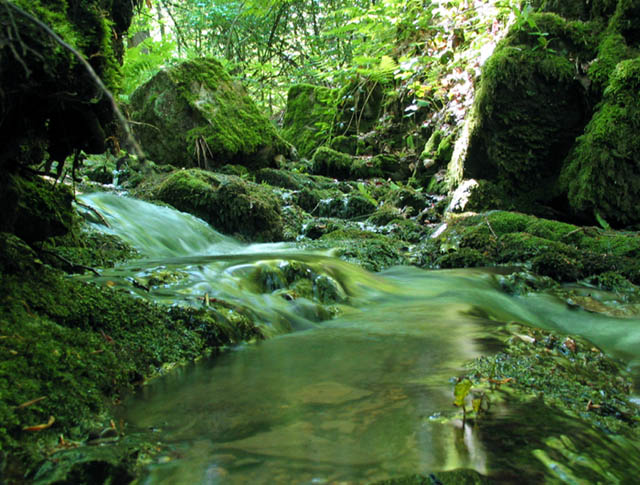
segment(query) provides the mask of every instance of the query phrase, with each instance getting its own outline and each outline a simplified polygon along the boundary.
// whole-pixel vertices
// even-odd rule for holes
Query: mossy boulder
[[[238,236],[245,239],[260,241],[274,241],[283,239],[283,223],[279,200],[268,188],[245,180],[237,176],[217,174],[198,169],[188,169],[174,172],[154,183],[153,187],[145,189],[147,197],[154,198],[169,204],[180,210],[191,213],[205,220],[218,230],[225,233]]]
[[[613,73],[604,96],[604,100],[576,144],[563,171],[562,180],[567,190],[571,209],[575,214],[583,216],[592,221],[596,213],[612,224],[625,225],[640,223],[640,214],[637,209],[640,202],[640,140],[637,135],[640,124],[640,100],[637,95],[640,90],[640,57],[620,62]]]
[[[313,165],[312,172],[315,174],[344,180],[349,178],[351,173],[351,169],[354,157],[345,153],[339,152],[327,147],[320,147],[314,152],[312,160]]]
[[[516,189],[525,185],[530,188],[540,182],[557,176],[575,138],[582,130],[586,122],[582,89],[575,79],[575,67],[569,59],[554,52],[522,43],[520,35],[513,35],[500,45],[484,66],[481,84],[477,97],[473,115],[474,122],[469,135],[469,144],[464,163],[465,178],[502,179],[513,183]],[[546,21],[556,29],[555,35],[562,35],[562,20],[549,14],[535,15],[536,22]]]
[[[43,240],[49,237],[63,235],[69,230],[72,220],[72,213],[71,202],[73,198],[69,188],[61,184],[55,185],[39,177],[26,178],[16,175],[9,175],[0,185],[0,200],[2,204],[2,211],[0,215],[0,231],[14,233],[29,243]]]
[[[299,155],[306,158],[311,157],[316,149],[328,141],[331,135],[332,128],[336,115],[336,109],[337,91],[329,88],[305,84],[291,86],[288,93],[286,110],[284,116],[282,134],[285,139],[296,147]]]
[[[260,331],[238,306],[212,301],[212,307],[201,309],[157,306],[119,289],[98,286],[73,279],[35,259],[33,253],[15,236],[1,234],[0,247],[8,250],[12,261],[1,260],[0,295],[0,312],[5,338],[0,340],[2,363],[0,367],[0,418],[0,447],[2,454],[0,473],[8,483],[22,483],[26,472],[56,449],[65,448],[60,436],[74,443],[84,441],[93,429],[109,429],[110,405],[118,401],[121,392],[130,391],[135,384],[157,373],[164,364],[189,361],[223,345],[261,337]],[[25,428],[47,424],[40,432]]]
[[[135,125],[135,132],[149,156],[157,162],[186,167],[214,168],[230,163],[256,168],[274,166],[276,157],[290,154],[290,147],[278,134],[275,127],[259,110],[242,86],[232,80],[221,64],[213,59],[203,58],[185,62],[160,72],[149,81],[135,91],[131,98],[132,118],[139,123]]]
[[[19,165],[40,164],[45,157],[50,165],[54,161],[62,162],[76,149],[97,153],[105,150],[105,139],[114,132],[113,111],[109,100],[98,88],[87,70],[68,49],[61,47],[39,26],[6,4],[0,11],[0,24],[4,27],[0,36],[0,130],[3,142],[0,154],[0,168],[12,171]],[[11,3],[48,25],[87,60],[108,89],[116,92],[121,78],[119,63],[123,49],[122,41],[129,26],[135,7],[141,4],[140,0],[124,1],[84,0],[80,2],[15,0]]]
[[[585,26],[567,22],[554,13],[531,14],[533,26],[525,24],[512,29],[485,64],[474,107],[466,126],[458,140],[448,171],[448,179],[455,187],[464,179],[488,180],[501,190],[503,197],[484,199],[491,204],[482,208],[508,208],[496,204],[500,199],[517,202],[516,209],[528,211],[552,202],[558,196],[556,183],[565,159],[572,147],[576,137],[581,133],[590,116],[585,89],[576,78],[575,56],[594,56],[595,45]],[[543,32],[544,46],[537,40]]]
[[[614,11],[618,0],[535,0],[530,4],[534,7],[542,11],[552,12],[560,15],[566,18],[571,19],[587,20],[592,18],[610,14]]]

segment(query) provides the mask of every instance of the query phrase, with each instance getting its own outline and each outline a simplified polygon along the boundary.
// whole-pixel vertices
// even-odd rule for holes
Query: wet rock
[[[236,176],[216,174],[197,169],[188,169],[174,172],[141,188],[148,197],[158,199],[171,205],[180,210],[191,213],[209,222],[219,231],[252,240],[263,241],[282,240],[284,228],[279,200],[271,191],[257,184],[246,181]]]
[[[16,175],[10,175],[0,182],[0,200],[2,207],[0,214],[0,231],[13,233],[28,243],[44,240],[49,237],[66,234],[71,228],[73,212],[71,206],[73,197],[69,188],[61,184],[55,185],[39,177],[26,178]]]

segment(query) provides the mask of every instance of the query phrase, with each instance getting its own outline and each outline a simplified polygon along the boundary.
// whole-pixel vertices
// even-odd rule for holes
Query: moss
[[[46,151],[49,156],[49,164],[55,160],[61,163],[77,148],[89,152],[102,152],[105,148],[105,138],[114,133],[113,111],[107,98],[96,94],[96,86],[86,69],[71,52],[55,42],[38,26],[7,8],[0,13],[2,25],[10,26],[0,40],[8,53],[0,61],[0,83],[3,93],[12,93],[3,97],[0,117],[3,121],[3,138],[8,141],[0,155],[0,167],[12,170],[18,165],[41,163]],[[47,2],[18,0],[15,4],[48,25],[69,44],[81,53],[109,90],[117,93],[120,77],[119,61],[122,51],[122,34],[128,27],[134,8],[140,1],[124,3],[90,0],[74,3],[70,6],[68,0]],[[25,55],[30,52],[38,55]]]
[[[330,148],[340,152],[355,156],[359,154],[359,141],[357,135],[351,135],[347,136],[341,135],[332,139],[330,144]]]
[[[479,176],[485,178],[491,173],[484,170],[488,164],[496,176],[518,183],[527,183],[557,174],[574,138],[584,124],[580,93],[573,82],[574,66],[565,58],[540,49],[536,51],[514,46],[501,46],[484,66],[481,86],[477,96],[476,108],[480,116],[479,125],[469,144],[477,143],[477,149],[470,150],[466,169],[471,179]]]
[[[605,36],[599,45],[597,57],[589,67],[588,72],[589,79],[593,81],[595,89],[602,92],[608,83],[610,76],[619,62],[629,57],[631,53],[622,35],[618,33],[613,33]]]
[[[179,166],[211,168],[230,163],[248,166],[254,168],[274,165],[276,156],[289,154],[289,147],[280,137],[272,124],[260,111],[242,87],[233,81],[219,62],[213,59],[202,58],[188,61],[161,72],[135,91],[131,99],[133,111],[132,118],[144,124],[136,125],[136,132],[151,157],[158,162],[169,163]]]
[[[236,176],[217,174],[198,169],[178,170],[149,184],[153,186],[141,187],[140,192],[145,193],[147,197],[157,199],[169,204],[178,209],[195,215],[205,220],[222,232],[250,240],[265,241],[283,240],[283,223],[279,200],[268,188],[242,179]]]
[[[615,12],[610,20],[609,27],[612,31],[618,32],[622,35],[629,46],[636,47],[640,46],[640,29],[639,25],[640,15],[640,4],[635,0],[618,0]]]
[[[313,174],[322,175],[339,179],[346,179],[350,177],[353,157],[349,155],[339,152],[327,147],[320,147],[315,152],[312,159],[313,165]]]
[[[264,168],[255,173],[255,181],[259,183],[263,182],[275,187],[279,187],[292,190],[299,190],[302,188],[302,184],[293,174],[288,171],[269,168]]]
[[[311,157],[316,149],[328,141],[331,135],[333,123],[337,113],[336,108],[337,91],[328,88],[306,84],[290,86],[287,98],[287,105],[284,117],[282,133],[283,137],[297,148],[299,155],[303,157]]]
[[[30,243],[42,240],[52,236],[65,234],[71,228],[72,214],[71,205],[72,195],[68,187],[60,184],[55,185],[38,177],[25,178],[17,175],[9,175],[0,184],[0,200],[3,205],[3,212],[0,216],[0,231],[13,232],[23,239]]]
[[[488,266],[489,264],[489,259],[482,253],[476,249],[468,248],[460,248],[459,250],[451,252],[441,256],[436,259],[436,265],[441,268],[479,267]]]
[[[420,263],[424,266],[437,266],[442,264],[440,254],[446,253],[446,266],[463,267],[467,264],[480,264],[472,262],[484,260],[485,264],[524,265],[541,275],[551,277],[558,281],[574,281],[613,271],[634,283],[638,282],[640,267],[637,258],[640,253],[640,240],[632,233],[601,232],[594,228],[582,228],[569,224],[517,213],[494,211],[487,214],[457,217],[451,219],[445,232],[435,240],[429,240],[429,244],[423,243],[426,259]]]
[[[61,273],[38,262],[29,251],[19,251],[20,263],[14,263],[13,272],[3,274],[0,280],[0,317],[3,323],[3,337],[0,341],[0,392],[3,398],[0,404],[0,447],[16,472],[25,464],[40,460],[54,448],[61,434],[68,440],[84,440],[91,428],[108,426],[108,404],[116,402],[121,392],[131,389],[132,385],[153,374],[165,363],[191,360],[209,349],[261,335],[249,319],[236,310],[232,316],[222,302],[213,303],[213,308],[203,310],[159,307],[133,297],[128,292],[100,287],[66,278]],[[53,426],[40,432],[28,431],[23,428],[50,422]],[[34,404],[19,406],[35,399]]]
[[[620,62],[611,76],[609,85],[605,91],[603,103],[586,128],[584,135],[578,138],[575,148],[568,159],[561,178],[563,184],[567,189],[571,210],[593,221],[595,211],[611,224],[622,225],[640,222],[636,209],[640,192],[640,184],[638,156],[640,152],[640,142],[635,134],[640,123],[640,102],[637,97],[640,75],[640,58]]]
[[[476,471],[467,469],[454,469],[456,470],[440,471],[427,475],[429,476],[416,475],[397,478],[393,478],[376,482],[373,482],[369,485],[449,485],[488,485],[494,483],[491,479],[485,477]]]

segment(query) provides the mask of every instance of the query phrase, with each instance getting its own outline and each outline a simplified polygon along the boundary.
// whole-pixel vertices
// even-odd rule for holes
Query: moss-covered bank
[[[33,472],[36,465],[54,451],[75,446],[109,429],[116,436],[122,431],[109,422],[111,405],[117,403],[120,395],[145,379],[157,374],[168,364],[189,361],[228,344],[261,337],[261,333],[239,308],[227,306],[222,302],[212,302],[210,307],[201,309],[171,308],[157,306],[132,296],[129,292],[108,287],[100,287],[69,278],[62,272],[44,263],[33,250],[15,235],[1,232],[0,287],[0,320],[3,324],[0,339],[0,417],[0,473],[9,481]],[[85,264],[93,264],[104,260],[104,240],[94,238],[96,248],[89,248],[91,240],[84,242]],[[41,255],[47,259],[52,251],[60,252],[62,241],[55,247],[50,243],[48,252]],[[96,260],[90,254],[101,255]]]
[[[444,267],[467,267],[497,265],[524,265],[540,275],[549,276],[558,281],[574,281],[612,271],[636,284],[640,284],[640,264],[637,259],[640,254],[640,240],[636,234],[601,230],[594,227],[582,227],[518,213],[495,211],[484,214],[455,216],[448,221],[446,229],[437,237],[424,241],[422,265]]]

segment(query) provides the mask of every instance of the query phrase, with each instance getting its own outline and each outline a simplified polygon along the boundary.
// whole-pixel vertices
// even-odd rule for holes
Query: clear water
[[[640,319],[620,319],[568,308],[565,303],[550,295],[511,297],[500,291],[494,274],[480,270],[426,271],[408,267],[397,268],[375,275],[320,253],[303,252],[286,245],[244,245],[218,233],[196,218],[165,208],[108,194],[94,194],[83,198],[103,213],[111,225],[109,231],[122,236],[138,248],[145,258],[105,272],[97,281],[125,286],[145,297],[171,303],[200,305],[203,293],[250,307],[274,337],[258,344],[241,346],[214,359],[203,361],[148,384],[125,404],[124,418],[130,431],[145,434],[162,444],[162,453],[148,464],[142,483],[154,484],[237,483],[367,483],[392,477],[460,468],[495,474],[498,464],[509,452],[495,438],[442,415],[452,415],[452,376],[460,375],[463,362],[498,349],[497,328],[511,321],[585,336],[612,354],[633,363],[640,354]],[[338,306],[342,316],[331,320],[310,302],[289,301],[255,286],[255,268],[286,265],[299,260],[333,279],[348,297]],[[542,445],[530,467],[548,480],[572,483],[571,464],[561,463]],[[161,271],[180,273],[178,280],[141,291],[130,279],[142,280]],[[601,439],[577,423],[562,421],[562,427],[579,429],[566,439]],[[495,426],[506,439],[511,431],[498,425],[501,418],[511,426],[524,417],[506,409]],[[610,458],[633,450],[607,442]],[[573,458],[561,455],[563,461],[587,460],[578,450]],[[624,462],[632,477],[640,470]]]

